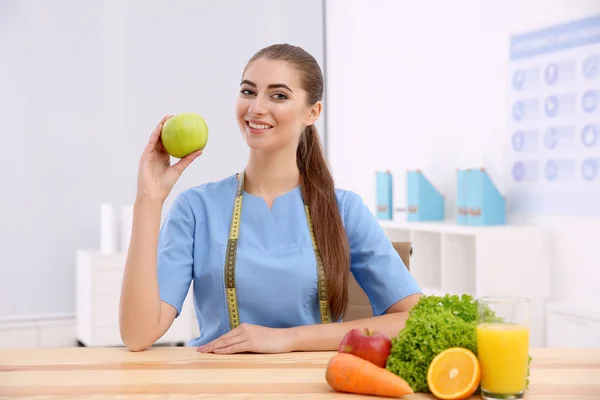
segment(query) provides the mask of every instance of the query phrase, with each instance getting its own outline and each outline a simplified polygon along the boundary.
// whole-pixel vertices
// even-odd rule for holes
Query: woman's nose
[[[254,114],[258,114],[260,115],[265,114],[267,109],[265,100],[262,97],[258,96],[252,100],[249,108],[249,112]]]

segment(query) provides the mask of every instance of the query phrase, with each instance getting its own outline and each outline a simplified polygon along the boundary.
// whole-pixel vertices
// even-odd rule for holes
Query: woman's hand
[[[226,354],[246,352],[265,353],[283,353],[293,351],[292,340],[290,335],[290,331],[284,328],[270,328],[254,325],[242,323],[236,328],[214,340],[198,348],[197,352],[209,353]]]
[[[163,125],[171,116],[167,115],[158,124],[152,134],[147,145],[142,154],[139,165],[138,178],[138,196],[144,198],[149,198],[159,200],[162,202],[166,199],[176,182],[183,172],[191,163],[196,158],[203,152],[200,150],[190,154],[181,159],[174,164],[170,166],[170,156],[165,149],[162,143],[161,137],[161,133]]]

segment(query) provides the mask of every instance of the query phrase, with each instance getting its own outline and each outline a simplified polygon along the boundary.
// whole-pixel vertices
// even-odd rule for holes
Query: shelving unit
[[[99,346],[123,346],[119,328],[119,308],[120,294],[126,257],[126,253],[118,252],[111,254],[104,254],[96,250],[79,250],[77,254],[76,277],[76,339],[81,345],[90,347]],[[156,344],[184,344],[198,334],[198,330],[193,303],[193,296],[188,292],[181,314],[175,320],[170,328],[161,338],[157,340]]]
[[[547,345],[551,347],[574,348],[596,348],[600,347],[600,309],[597,304],[587,304],[584,306],[580,304],[572,304],[565,302],[555,301],[557,302],[550,302],[546,305],[547,315]]]
[[[422,287],[425,294],[469,294],[475,297],[490,296],[522,296],[530,298],[531,346],[545,346],[545,303],[549,296],[549,281],[548,236],[544,229],[539,227],[506,225],[492,226],[471,226],[457,225],[454,221],[434,222],[417,222],[379,221],[391,241],[412,241],[414,252],[411,261],[411,272]]]

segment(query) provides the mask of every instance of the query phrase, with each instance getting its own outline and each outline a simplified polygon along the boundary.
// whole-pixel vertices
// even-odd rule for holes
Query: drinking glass
[[[529,300],[525,298],[507,297],[483,297],[478,299],[477,340],[478,357],[481,369],[481,394],[484,399],[523,399],[528,376],[529,356]]]

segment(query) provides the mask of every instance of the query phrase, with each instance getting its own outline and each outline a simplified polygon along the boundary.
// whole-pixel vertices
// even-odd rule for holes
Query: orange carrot
[[[326,369],[326,382],[334,389],[341,392],[368,395],[373,395],[385,397],[400,397],[414,393],[406,381],[397,375],[366,360],[348,353],[337,353],[330,360]]]

